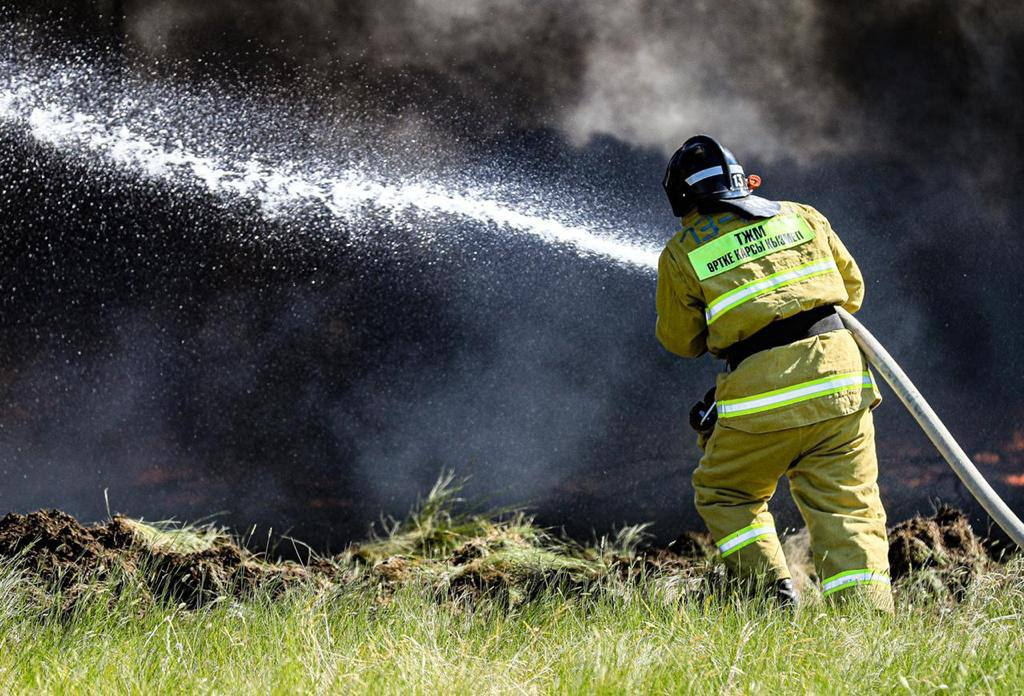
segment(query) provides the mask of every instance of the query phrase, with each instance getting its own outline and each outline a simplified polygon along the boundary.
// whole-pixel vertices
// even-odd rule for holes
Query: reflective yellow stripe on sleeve
[[[706,320],[709,325],[713,323],[725,313],[746,302],[768,293],[780,287],[835,271],[839,271],[834,259],[822,259],[795,268],[784,270],[742,285],[716,298],[709,303],[705,311]]]
[[[869,371],[838,374],[739,399],[719,401],[717,405],[718,414],[721,419],[763,412],[824,396],[850,390],[874,389],[874,381]]]

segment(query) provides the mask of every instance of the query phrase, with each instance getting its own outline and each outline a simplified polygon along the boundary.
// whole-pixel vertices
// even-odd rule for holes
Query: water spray
[[[550,203],[550,192],[528,190],[522,186],[467,175],[404,177],[391,175],[386,162],[360,166],[333,164],[331,153],[321,152],[297,158],[208,133],[206,128],[182,129],[182,105],[198,99],[181,88],[142,83],[131,89],[113,89],[101,74],[82,64],[21,65],[0,60],[0,125],[19,129],[34,140],[67,156],[109,166],[167,184],[196,186],[230,204],[240,201],[254,202],[266,219],[288,219],[298,207],[314,206],[326,211],[332,220],[351,227],[371,215],[387,220],[393,229],[410,231],[418,241],[454,242],[459,232],[449,231],[442,240],[430,240],[412,218],[416,215],[445,217],[474,223],[474,230],[495,229],[530,238],[585,258],[599,258],[626,268],[654,268],[660,248],[622,235],[621,230],[581,215],[573,206]],[[259,109],[222,99],[213,104],[214,118],[228,122],[267,124],[274,121],[273,108]],[[108,95],[107,104],[96,104],[95,93]],[[282,131],[295,125],[282,121]]]
[[[992,518],[1020,548],[1024,549],[1024,524],[988,483],[899,365],[872,334],[846,310],[837,307],[839,315],[869,361],[885,379],[959,478]]]

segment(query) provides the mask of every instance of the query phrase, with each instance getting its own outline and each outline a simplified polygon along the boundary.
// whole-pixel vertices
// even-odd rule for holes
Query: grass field
[[[678,606],[666,602],[654,586],[640,585],[620,594],[585,598],[546,593],[512,610],[492,605],[471,608],[437,601],[430,593],[408,587],[384,602],[359,587],[324,592],[302,587],[276,599],[266,594],[243,601],[221,601],[194,612],[169,604],[140,609],[129,593],[110,606],[100,597],[78,608],[71,618],[33,615],[10,574],[3,581],[0,620],[0,684],[5,691],[220,693],[353,691],[435,693],[475,693],[766,692],[860,693],[936,691],[1018,693],[1024,681],[1024,575],[1020,567],[986,575],[971,598],[954,608],[902,605],[895,617],[807,606],[795,619],[754,604],[713,601]]]
[[[241,565],[264,563],[270,570],[262,582],[217,586],[219,591],[159,591],[153,572],[180,567],[137,560],[88,566],[88,574],[74,575],[72,564],[47,579],[39,568],[23,562],[31,546],[0,566],[0,691],[7,692],[260,693],[384,692],[403,693],[842,693],[913,692],[1018,693],[1024,683],[1024,562],[990,563],[960,579],[960,599],[924,568],[898,581],[896,616],[879,615],[853,604],[842,607],[825,606],[807,580],[804,604],[795,617],[757,601],[742,601],[723,589],[714,559],[676,559],[660,565],[640,560],[635,529],[587,548],[550,538],[519,515],[494,518],[448,515],[444,491],[389,534],[309,570],[243,557]],[[126,528],[134,546],[153,553],[203,554],[226,542],[212,531],[133,524]],[[64,546],[50,544],[50,555],[64,553]]]

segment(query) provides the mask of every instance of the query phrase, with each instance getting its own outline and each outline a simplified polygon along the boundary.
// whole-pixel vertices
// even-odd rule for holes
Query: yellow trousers
[[[792,495],[809,529],[815,566],[827,599],[860,597],[882,610],[892,610],[885,513],[879,497],[872,413],[866,408],[854,413],[803,426],[762,433],[750,433],[734,429],[719,421],[706,444],[705,453],[693,475],[696,506],[712,534],[728,567],[739,577],[766,576],[768,580],[789,578],[790,574],[768,505],[782,475],[788,476]]]

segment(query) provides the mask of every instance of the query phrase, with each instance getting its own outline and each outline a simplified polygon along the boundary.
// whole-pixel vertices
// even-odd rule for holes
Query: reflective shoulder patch
[[[803,218],[795,214],[787,214],[760,221],[725,234],[694,249],[688,256],[698,278],[703,281],[745,263],[779,251],[803,244],[814,239],[814,232]]]

